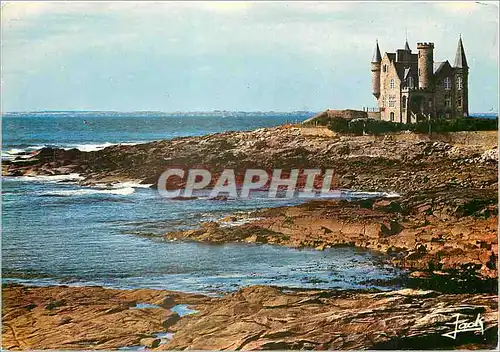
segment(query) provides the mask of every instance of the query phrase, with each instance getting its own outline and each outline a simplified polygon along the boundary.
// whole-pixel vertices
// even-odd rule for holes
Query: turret
[[[468,77],[469,69],[461,37],[460,36],[457,48],[454,64],[454,69],[456,89],[455,97],[456,101],[455,103],[458,116],[468,116],[469,113],[468,108]]]
[[[433,71],[433,57],[434,43],[417,43],[418,55],[418,74],[419,88],[424,89],[430,87],[432,83]]]
[[[378,99],[380,95],[380,86],[381,64],[381,60],[382,60],[378,43],[378,41],[377,40],[373,55],[371,63],[372,81],[372,94]]]
[[[468,69],[468,66],[466,57],[461,37],[460,36],[459,40],[455,58],[454,66],[455,68]]]
[[[404,50],[409,53],[411,54],[411,50],[407,40],[405,42],[405,48]]]
[[[404,49],[397,49],[396,52],[396,62],[400,62],[402,63],[409,64],[411,61],[411,53],[412,53],[407,40],[406,40]]]

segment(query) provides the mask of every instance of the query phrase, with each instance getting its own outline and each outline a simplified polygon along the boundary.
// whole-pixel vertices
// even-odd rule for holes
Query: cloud
[[[479,11],[481,7],[488,6],[498,6],[498,4],[494,2],[489,2],[467,1],[461,1],[459,2],[439,2],[434,5],[438,10],[444,11],[450,13],[454,15],[458,15],[467,16]]]
[[[375,39],[379,39],[382,51],[392,51],[403,46],[407,29],[410,45],[415,50],[416,41],[434,41],[436,45],[436,60],[453,59],[459,34],[462,33],[469,61],[474,65],[474,77],[487,77],[487,70],[498,66],[498,20],[497,7],[472,3],[387,3],[325,2],[54,2],[8,4],[2,8],[2,40],[3,76],[7,94],[4,100],[10,106],[36,100],[36,95],[24,100],[16,98],[28,87],[45,80],[47,89],[55,89],[70,104],[72,91],[64,86],[77,88],[84,94],[98,85],[109,85],[109,75],[116,84],[104,94],[127,94],[134,89],[145,91],[151,89],[145,78],[152,79],[160,86],[166,81],[170,91],[180,90],[185,82],[197,81],[200,87],[207,87],[206,102],[210,99],[210,90],[219,90],[218,96],[239,94],[237,88],[253,80],[264,85],[263,90],[278,85],[283,92],[280,101],[285,101],[288,91],[290,105],[297,100],[292,94],[300,94],[316,104],[323,98],[326,106],[337,101],[349,102],[356,100],[338,89],[338,83],[348,81],[355,75],[358,92],[370,78],[366,66],[371,56]],[[248,97],[247,104],[259,106],[268,98],[263,92],[261,97]],[[127,85],[129,81],[119,77],[133,77],[136,88]],[[227,89],[223,84],[213,88],[216,81],[227,82]],[[316,95],[306,92],[306,87],[313,87]],[[292,78],[299,88],[285,83]],[[148,99],[141,104],[157,104]],[[373,99],[367,91],[365,99]]]

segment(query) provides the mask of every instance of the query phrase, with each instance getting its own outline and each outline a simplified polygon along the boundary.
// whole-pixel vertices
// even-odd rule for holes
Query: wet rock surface
[[[54,287],[34,288],[10,286],[3,288],[3,347],[7,349],[113,349],[141,344],[160,349],[456,349],[495,348],[497,343],[497,286],[498,250],[497,141],[495,132],[469,132],[429,136],[410,134],[353,137],[320,133],[292,125],[246,132],[230,132],[198,137],[190,137],[130,146],[113,146],[93,152],[44,148],[30,158],[3,164],[3,174],[10,176],[80,173],[84,178],[81,184],[89,185],[132,180],[155,184],[160,174],[171,166],[245,169],[250,168],[331,168],[335,170],[337,187],[365,191],[399,192],[399,198],[344,201],[313,201],[297,206],[252,211],[244,225],[236,215],[222,222],[201,224],[200,229],[166,233],[165,239],[211,242],[250,242],[322,249],[334,246],[355,246],[387,253],[390,263],[410,270],[417,287],[431,287],[437,291],[407,290],[390,292],[285,290],[271,287],[248,287],[218,299],[167,291],[142,290],[122,291],[91,287]],[[473,321],[480,313],[484,320],[485,334],[462,333],[454,340],[441,335],[453,329],[452,322],[456,312]],[[181,317],[168,309],[180,303],[192,305],[199,313]],[[159,346],[155,333],[167,331],[176,332],[168,344]],[[137,303],[155,304],[158,308],[134,308]]]
[[[406,289],[388,292],[351,290],[294,290],[263,286],[246,287],[220,298],[213,298],[170,291],[140,290],[115,290],[96,287],[51,287],[37,288],[8,285],[3,287],[3,347],[10,350],[45,349],[116,349],[128,346],[144,346],[151,349],[250,350],[273,349],[375,349],[495,348],[497,342],[498,320],[497,296],[484,294],[442,294],[432,291]],[[197,313],[171,319],[176,314],[164,308],[134,308],[138,302],[161,303],[167,295],[196,308]],[[475,321],[480,313],[484,329],[483,333],[461,332],[454,340],[441,335],[454,330],[453,323],[458,312],[462,320]],[[170,341],[163,345],[155,334],[167,331],[174,333]],[[163,323],[170,319],[168,326]]]
[[[143,343],[153,346],[158,344],[153,334],[167,330],[180,319],[177,313],[161,307],[136,308],[137,303],[162,304],[167,296],[181,303],[196,305],[209,302],[210,298],[204,296],[177,292],[149,290],[117,290],[98,287],[66,287],[62,286],[46,287],[28,287],[13,285],[7,285],[2,288],[2,347],[9,350],[56,349],[114,349],[126,346],[134,346]]]
[[[159,349],[261,350],[266,349],[378,349],[495,348],[497,341],[498,323],[497,296],[464,294],[445,295],[432,291],[406,289],[398,291],[370,293],[357,291],[288,291],[271,287],[255,286],[246,288],[212,302],[210,306],[202,308],[200,313],[183,319],[173,327],[175,334],[172,340]],[[456,313],[462,314],[461,319],[475,320],[480,313],[484,319],[485,334],[464,333],[454,340],[441,335],[453,330],[452,323]]]
[[[408,193],[405,197],[369,199],[352,201],[340,200],[311,201],[299,206],[275,208],[256,211],[247,215],[250,220],[242,225],[238,225],[239,218],[233,218],[236,226],[229,226],[232,219],[224,219],[220,222],[203,223],[199,229],[166,233],[164,237],[169,240],[190,240],[215,243],[228,242],[243,242],[272,244],[296,247],[311,247],[320,250],[336,246],[354,246],[388,253],[390,262],[396,266],[420,272],[416,276],[422,278],[439,275],[451,290],[452,283],[447,281],[452,278],[458,280],[456,290],[474,290],[474,285],[481,285],[477,280],[490,280],[488,287],[495,291],[498,269],[498,241],[497,236],[498,210],[496,193],[482,189],[437,189],[432,191]],[[471,281],[470,288],[458,281]]]

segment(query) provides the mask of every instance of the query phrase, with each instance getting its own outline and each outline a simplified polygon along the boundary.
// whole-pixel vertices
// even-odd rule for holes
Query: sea
[[[210,244],[164,241],[160,235],[169,231],[196,228],[200,222],[217,220],[234,213],[245,214],[255,209],[297,204],[303,200],[295,199],[271,199],[260,197],[222,201],[205,199],[177,200],[161,198],[155,190],[145,185],[125,183],[107,187],[85,187],[78,184],[81,176],[74,174],[62,176],[2,177],[2,283],[14,282],[29,285],[95,285],[126,289],[143,288],[166,289],[217,295],[250,285],[272,285],[293,288],[320,288],[359,289],[364,288],[395,289],[405,272],[386,264],[386,258],[381,254],[353,248],[332,248],[321,251],[260,244]],[[99,150],[114,144],[134,144],[186,136],[202,135],[224,131],[239,131],[274,126],[290,122],[300,122],[312,116],[313,112],[279,113],[240,113],[218,112],[207,113],[111,112],[29,112],[3,114],[2,119],[2,160],[12,160],[17,157],[23,157],[42,147],[78,148],[83,151]],[[346,191],[342,197],[366,198],[374,194]]]

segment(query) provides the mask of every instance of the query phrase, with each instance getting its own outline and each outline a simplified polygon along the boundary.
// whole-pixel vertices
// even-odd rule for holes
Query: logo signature
[[[451,323],[447,323],[447,325],[454,325],[454,330],[447,333],[441,335],[447,337],[452,339],[456,339],[458,333],[471,331],[474,332],[484,334],[484,326],[483,319],[479,313],[474,321],[470,321],[466,319],[459,320],[461,315],[462,314],[458,313],[452,316],[455,318],[455,321]]]

